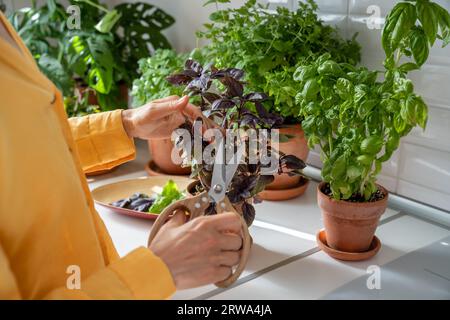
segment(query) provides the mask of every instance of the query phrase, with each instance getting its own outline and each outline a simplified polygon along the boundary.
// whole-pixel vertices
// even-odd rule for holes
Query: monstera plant
[[[127,90],[138,73],[138,60],[151,55],[153,51],[159,48],[170,48],[170,44],[161,32],[174,23],[174,19],[159,8],[147,3],[122,3],[110,11],[96,0],[69,0],[70,4],[78,6],[66,9],[58,0],[48,0],[40,7],[33,1],[31,7],[18,10],[8,17],[35,58],[40,68],[58,87],[67,98],[79,95],[74,90],[75,86],[83,92],[87,89],[95,94],[90,98],[90,104],[98,104],[101,110],[110,110],[127,104]],[[67,108],[68,112],[74,108]]]

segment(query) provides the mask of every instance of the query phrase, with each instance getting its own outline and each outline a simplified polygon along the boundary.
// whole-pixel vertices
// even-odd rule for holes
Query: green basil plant
[[[430,48],[439,38],[444,48],[450,41],[450,13],[437,4],[427,0],[399,2],[388,15],[382,34],[382,45],[385,52],[384,71],[372,71],[362,67],[356,67],[348,63],[339,63],[328,52],[312,63],[300,62],[293,79],[300,85],[296,98],[300,108],[299,116],[304,117],[302,124],[310,147],[320,146],[323,163],[322,179],[329,184],[333,198],[355,201],[374,201],[378,188],[375,183],[383,162],[387,161],[398,147],[400,138],[408,134],[413,127],[418,126],[425,129],[427,121],[427,106],[422,97],[415,93],[413,83],[407,76],[409,71],[419,69],[427,60]]]
[[[210,42],[206,50],[207,61],[213,62],[218,68],[232,66],[246,70],[246,78],[248,90],[267,93],[272,101],[266,105],[270,112],[276,112],[286,118],[287,122],[296,123],[300,122],[299,105],[295,99],[296,89],[298,85],[292,78],[299,60],[313,61],[319,56],[328,52],[334,60],[354,65],[360,61],[360,47],[354,38],[350,40],[345,40],[340,37],[335,28],[323,24],[316,13],[318,7],[314,1],[299,2],[298,10],[293,11],[280,6],[273,11],[268,10],[268,5],[262,5],[253,0],[248,0],[241,8],[218,10],[211,14],[210,18],[211,22],[204,25],[204,30],[197,33],[197,37],[206,39]],[[219,0],[205,3],[227,3],[229,0]]]

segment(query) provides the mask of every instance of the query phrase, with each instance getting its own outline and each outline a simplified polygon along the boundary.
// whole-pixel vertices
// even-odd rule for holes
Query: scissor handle
[[[161,228],[176,210],[184,210],[190,212],[190,216],[189,220],[202,216],[210,204],[207,192],[203,192],[198,195],[180,200],[174,202],[162,211],[156,220],[151,230],[148,241],[148,246],[149,246]],[[242,226],[242,235],[243,243],[241,251],[241,257],[239,263],[234,271],[228,278],[214,284],[218,287],[227,287],[234,283],[239,278],[245,267],[250,253],[251,239],[247,225],[241,214],[237,212],[227,197],[225,197],[221,202],[216,205],[216,210],[218,214],[225,212],[235,212],[240,218]]]
[[[174,202],[164,209],[159,215],[152,227],[148,240],[148,247],[154,238],[161,228],[167,221],[173,213],[177,210],[184,210],[190,213],[189,221],[197,217],[202,216],[210,204],[209,199],[207,192],[203,192],[198,195],[179,200]]]
[[[242,229],[242,236],[243,242],[241,252],[241,257],[239,263],[234,271],[229,277],[224,280],[214,283],[218,287],[225,288],[233,284],[239,277],[243,271],[247,263],[249,257],[251,244],[251,238],[249,232],[248,227],[242,215],[237,212],[226,195],[221,202],[216,205],[216,210],[218,214],[225,212],[232,212],[236,213],[239,217],[241,221]]]

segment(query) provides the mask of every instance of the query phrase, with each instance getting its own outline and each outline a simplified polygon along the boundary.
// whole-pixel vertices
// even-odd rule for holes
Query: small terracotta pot
[[[364,252],[368,250],[373,239],[380,217],[384,213],[387,206],[388,196],[388,192],[384,187],[377,185],[385,197],[379,201],[371,202],[356,203],[342,200],[336,200],[323,193],[322,190],[327,183],[323,182],[318,185],[317,194],[318,204],[322,211],[322,215],[326,233],[327,242],[328,246],[334,249],[346,252]]]
[[[302,160],[306,162],[309,152],[306,139],[305,138],[304,133],[300,124],[296,124],[294,125],[290,125],[279,129],[279,134],[285,134],[295,136],[286,142],[279,142],[279,151],[289,155],[294,155]],[[282,189],[287,189],[291,188],[298,187],[301,177],[299,176],[289,176],[285,173],[281,174],[276,174],[275,179],[272,183],[267,186],[267,189],[275,190]]]
[[[156,139],[148,140],[148,145],[152,160],[159,169],[163,172],[167,174],[178,175],[188,175],[191,171],[190,167],[182,167],[180,165],[173,163],[171,158],[172,150],[174,147],[173,143],[170,138],[166,139]]]

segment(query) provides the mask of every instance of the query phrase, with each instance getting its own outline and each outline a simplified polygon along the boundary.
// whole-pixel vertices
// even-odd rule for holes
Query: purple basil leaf
[[[188,69],[186,70],[184,70],[178,73],[191,78],[195,78],[199,76],[200,75],[196,72],[192,70]]]
[[[262,121],[266,124],[270,126],[281,125],[283,121],[282,117],[278,115],[273,113],[269,113],[265,108],[262,103],[258,101],[254,101],[255,106],[258,114]]]
[[[246,113],[242,115],[240,123],[243,126],[248,126],[253,128],[257,126],[260,121],[260,120],[258,117],[251,113]]]
[[[207,100],[210,104],[214,102],[215,100],[220,99],[220,96],[217,94],[209,92],[204,92],[202,95],[203,98]]]
[[[226,68],[228,69],[223,69],[219,70],[215,69],[216,70],[212,70],[211,77],[214,79],[220,79],[226,77],[230,77],[238,81],[241,80],[244,75],[244,71],[240,69],[234,68]]]
[[[235,104],[233,100],[229,99],[218,99],[214,101],[211,106],[211,109],[215,111],[215,110],[226,109],[233,107]]]
[[[231,98],[232,97],[241,97],[243,93],[243,84],[237,80],[231,77],[227,76],[225,76],[225,77],[221,79],[221,81],[225,86],[227,89],[227,96]]]
[[[184,85],[190,82],[192,79],[191,77],[181,74],[175,74],[167,77],[166,80],[170,83],[174,85]]]
[[[196,78],[189,83],[186,88],[186,90],[190,91],[199,92],[203,92],[209,89],[211,82],[211,81],[208,75],[204,74],[203,74],[198,78]]]
[[[250,226],[253,222],[255,218],[255,208],[250,204],[246,202],[245,201],[242,205],[242,207],[243,217],[247,224],[247,226]]]
[[[192,59],[188,59],[185,64],[185,69],[190,70],[192,70],[198,74],[202,73],[203,69],[200,63]]]
[[[283,167],[283,165],[287,168],[293,170],[300,170],[306,167],[304,161],[293,155],[285,155],[280,158],[280,163]]]

